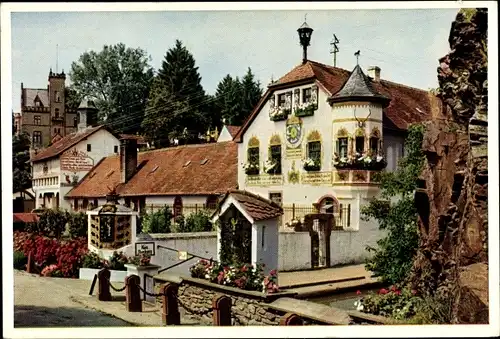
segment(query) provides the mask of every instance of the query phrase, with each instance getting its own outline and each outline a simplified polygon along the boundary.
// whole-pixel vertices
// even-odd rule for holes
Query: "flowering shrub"
[[[26,256],[32,253],[35,266],[42,270],[48,266],[53,265],[57,265],[63,277],[73,277],[77,275],[78,268],[82,267],[82,258],[87,252],[87,242],[86,238],[80,238],[64,241],[53,239],[38,235],[29,234],[21,232],[14,232],[14,250],[22,252]]]
[[[59,266],[54,264],[47,266],[41,271],[41,275],[45,277],[63,277],[63,274]]]
[[[143,253],[139,254],[141,255],[134,256],[130,258],[129,259],[128,263],[138,266],[145,266],[149,265],[151,260],[151,256],[147,254]]]
[[[14,251],[13,256],[13,265],[14,269],[23,270],[24,270],[27,262],[27,258],[22,251]]]
[[[303,166],[304,170],[309,171],[317,171],[319,170],[321,166],[320,161],[319,159],[314,159],[308,158],[304,160],[303,161]]]
[[[88,252],[87,254],[83,256],[82,263],[82,267],[85,268],[100,269],[104,267],[104,260],[96,253],[92,252]]]
[[[422,298],[418,296],[416,291],[408,288],[398,289],[394,286],[389,289],[380,289],[377,294],[372,293],[367,296],[356,301],[355,305],[358,311],[384,316],[391,317],[395,319],[407,319],[415,315],[422,301]],[[359,290],[357,294],[361,294]]]
[[[338,169],[356,169],[377,170],[381,170],[385,168],[387,164],[385,158],[381,155],[370,155],[370,152],[366,152],[362,154],[357,153],[353,156],[341,157],[336,153],[334,154],[333,163],[334,167]]]
[[[104,260],[104,266],[108,268],[109,270],[113,270],[126,271],[125,264],[127,264],[129,261],[126,255],[122,252],[118,253],[119,252],[114,251],[112,256],[107,260]]]
[[[279,290],[277,283],[276,271],[271,271],[269,276],[264,276],[263,271],[263,266],[261,265],[254,266],[249,264],[242,264],[223,266],[221,264],[202,259],[190,268],[191,275],[195,278],[199,278],[208,280],[213,283],[229,286],[236,287],[247,290],[255,290],[269,293],[278,292]]]
[[[259,164],[257,163],[245,163],[243,166],[243,168],[246,174],[249,175],[255,175],[259,174]]]

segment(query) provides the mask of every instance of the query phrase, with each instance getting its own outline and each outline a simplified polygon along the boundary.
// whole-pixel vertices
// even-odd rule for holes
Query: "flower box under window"
[[[340,157],[336,156],[334,159],[333,164],[336,169],[366,170],[379,171],[384,169],[387,165],[385,158],[379,155],[375,156],[363,155],[358,154],[353,157]]]
[[[300,117],[305,117],[314,115],[314,113],[317,108],[317,106],[316,105],[312,103],[309,103],[305,105],[301,105],[295,109],[295,116]]]
[[[311,158],[307,159],[303,162],[303,166],[304,170],[309,171],[307,172],[314,171],[319,171],[321,167],[320,161],[317,159],[309,159]]]
[[[271,111],[270,116],[270,120],[273,121],[279,121],[286,120],[288,116],[291,112],[291,109],[278,107],[278,108],[273,111]]]

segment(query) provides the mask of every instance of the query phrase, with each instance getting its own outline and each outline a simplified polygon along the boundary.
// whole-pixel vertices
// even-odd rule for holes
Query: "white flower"
[[[357,306],[356,310],[359,311],[363,311],[364,307],[361,303]]]
[[[369,157],[365,157],[367,158],[364,158],[364,162],[369,163],[373,160]]]
[[[376,158],[377,163],[378,162],[381,162],[383,159],[384,158],[380,155],[379,154]]]
[[[209,279],[210,277],[209,273],[208,275],[207,273],[205,276],[205,279]]]

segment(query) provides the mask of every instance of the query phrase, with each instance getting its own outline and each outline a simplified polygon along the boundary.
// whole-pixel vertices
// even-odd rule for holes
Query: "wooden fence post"
[[[140,291],[139,287],[140,281],[140,277],[136,275],[130,275],[125,278],[126,291],[126,308],[128,312],[142,312],[142,302],[140,296]]]
[[[231,326],[231,306],[232,302],[230,297],[223,295],[216,295],[213,300],[212,304],[213,312],[213,326]]]
[[[162,295],[162,323],[164,326],[171,325],[180,325],[180,316],[178,303],[177,299],[178,285],[173,283],[167,283],[161,286],[160,292]]]
[[[26,267],[26,272],[29,273],[34,273],[34,264],[33,251],[30,251],[28,255]]]
[[[280,320],[280,325],[286,326],[303,325],[303,321],[301,317],[295,314],[291,313],[286,313]]]
[[[110,285],[109,281],[110,275],[110,271],[106,268],[104,268],[98,272],[98,289],[97,296],[99,301],[111,301]]]

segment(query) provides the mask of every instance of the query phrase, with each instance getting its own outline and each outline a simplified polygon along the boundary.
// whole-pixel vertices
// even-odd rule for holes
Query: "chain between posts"
[[[124,291],[126,289],[126,285],[122,288],[118,289],[114,287],[111,283],[111,281],[107,278],[105,279],[108,281],[109,285],[114,291],[119,292]]]
[[[141,287],[140,285],[137,285],[139,289],[147,295],[149,296],[156,297],[160,297],[164,295],[160,293],[157,294],[148,292]]]

